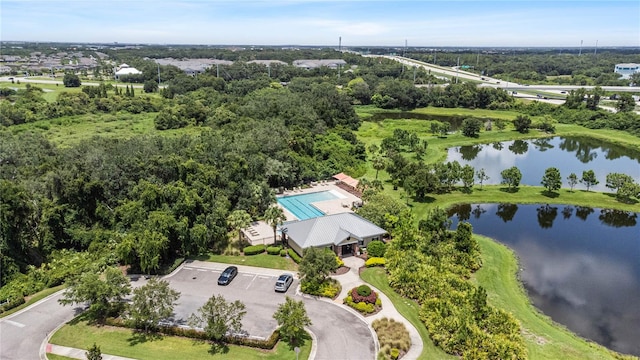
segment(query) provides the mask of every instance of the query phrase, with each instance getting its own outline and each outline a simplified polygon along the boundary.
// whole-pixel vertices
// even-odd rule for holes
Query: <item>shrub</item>
[[[343,301],[343,303],[351,307],[361,313],[366,315],[367,314],[373,313],[376,309],[376,307],[372,304],[364,302],[360,302],[354,301],[352,296],[347,296]]]
[[[380,353],[382,353],[384,359],[396,359],[399,357],[400,351],[408,351],[411,346],[411,341],[409,333],[407,329],[403,323],[385,317],[377,320],[373,321],[372,326],[376,333],[380,343]]]
[[[373,257],[383,257],[386,250],[386,244],[383,242],[378,240],[374,240],[369,243],[367,247],[367,252],[368,256]]]
[[[246,255],[254,255],[262,253],[265,251],[266,247],[265,245],[256,245],[252,246],[248,246],[243,249],[243,253]]]
[[[338,281],[334,279],[329,278],[322,283],[318,284],[314,282],[310,281],[301,281],[301,291],[304,293],[317,296],[325,297],[333,299],[339,294],[341,290],[341,286]]]
[[[339,268],[344,266],[344,261],[337,256],[336,257],[337,267]]]
[[[289,256],[295,261],[293,262],[299,263],[302,259],[293,249],[289,248],[288,251]]]
[[[367,285],[365,284],[358,286],[357,291],[358,295],[364,297],[369,296],[371,293],[371,288]]]
[[[352,298],[354,302],[358,303],[359,302],[363,302],[374,305],[376,302],[378,298],[377,293],[373,292],[369,287],[370,294],[363,296],[358,293],[359,288],[353,288],[350,293]]]
[[[14,297],[10,299],[7,299],[5,303],[4,302],[0,308],[0,313],[7,311],[25,303],[25,301],[24,297],[20,296],[18,297]]]
[[[280,255],[281,257],[285,257],[287,255],[287,251],[286,249],[282,249],[281,251],[280,249]]]
[[[366,260],[365,265],[367,267],[381,266],[385,266],[385,258],[381,257],[371,257]]]
[[[282,249],[280,246],[270,246],[266,248],[268,255],[279,255]]]

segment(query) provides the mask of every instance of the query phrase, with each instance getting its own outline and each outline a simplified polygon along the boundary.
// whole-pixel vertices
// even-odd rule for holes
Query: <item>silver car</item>
[[[290,274],[284,274],[280,275],[275,284],[275,291],[278,292],[286,292],[291,285],[293,281],[293,276]]]

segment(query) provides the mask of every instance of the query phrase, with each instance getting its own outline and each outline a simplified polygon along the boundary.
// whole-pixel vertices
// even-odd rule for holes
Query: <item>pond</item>
[[[533,304],[545,314],[578,334],[619,352],[640,355],[640,259],[640,238],[639,213],[594,208],[559,205],[472,204],[457,206],[448,211],[453,220],[452,229],[456,228],[458,221],[467,221],[472,224],[475,233],[491,237],[513,249],[519,258],[520,268],[519,276]]]
[[[457,161],[462,165],[469,164],[477,170],[483,168],[490,178],[484,184],[499,184],[502,178],[499,172],[513,166],[518,167],[522,174],[521,184],[539,186],[546,169],[550,167],[555,167],[559,169],[563,180],[563,187],[569,188],[566,179],[570,173],[575,173],[579,180],[584,170],[593,170],[599,183],[590,189],[596,191],[610,191],[606,186],[606,174],[616,172],[626,174],[634,178],[636,182],[640,182],[640,154],[613,144],[606,144],[601,141],[589,138],[569,137],[554,137],[548,138],[525,140],[519,140],[457,147],[448,149],[447,161]],[[586,189],[583,185],[578,183],[575,189]]]

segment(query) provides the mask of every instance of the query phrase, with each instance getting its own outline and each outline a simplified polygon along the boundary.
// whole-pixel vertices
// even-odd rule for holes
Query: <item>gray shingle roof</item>
[[[317,247],[321,247],[339,244],[349,237],[359,239],[380,236],[387,233],[385,230],[354,213],[342,213],[338,214],[328,215],[301,221],[292,222],[283,224],[282,228],[287,228],[287,236],[302,248]]]

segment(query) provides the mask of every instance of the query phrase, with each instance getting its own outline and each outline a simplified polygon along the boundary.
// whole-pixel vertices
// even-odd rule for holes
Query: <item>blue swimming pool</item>
[[[300,220],[304,220],[322,216],[325,214],[310,203],[321,201],[335,199],[339,198],[330,191],[323,191],[319,192],[281,197],[277,199],[278,203],[280,204]]]

